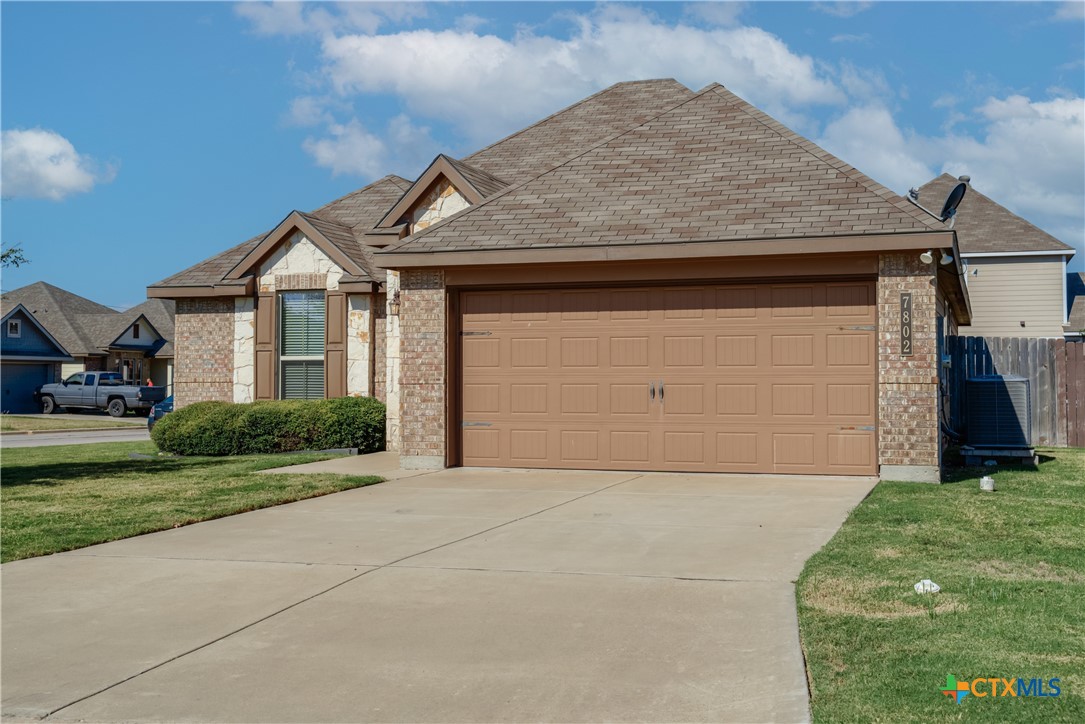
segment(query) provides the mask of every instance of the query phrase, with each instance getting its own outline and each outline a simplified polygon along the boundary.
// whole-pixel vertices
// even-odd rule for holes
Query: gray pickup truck
[[[117,372],[82,372],[71,375],[61,383],[48,384],[41,387],[35,393],[44,414],[50,414],[66,408],[105,409],[112,417],[123,417],[129,409],[141,416],[148,416],[153,405],[165,399],[167,389],[163,386],[141,386],[124,384],[123,375]]]

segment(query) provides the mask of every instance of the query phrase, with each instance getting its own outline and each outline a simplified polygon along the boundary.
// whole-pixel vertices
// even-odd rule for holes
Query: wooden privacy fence
[[[1029,379],[1032,414],[1032,440],[1034,445],[1085,447],[1085,343],[1068,343],[1062,339],[1032,338],[950,337],[948,352],[952,361],[951,367],[944,371],[944,379],[948,383],[950,424],[957,431],[964,432],[966,427],[966,380],[981,375],[1018,375]]]

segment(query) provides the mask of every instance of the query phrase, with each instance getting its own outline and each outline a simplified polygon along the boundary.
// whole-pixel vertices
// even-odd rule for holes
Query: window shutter
[[[255,400],[270,400],[276,398],[276,386],[275,373],[277,356],[275,347],[276,339],[276,296],[274,292],[260,292],[256,300],[254,340],[255,354]]]
[[[326,373],[325,389],[327,398],[344,397],[347,393],[347,296],[344,292],[330,291],[326,293],[325,369]]]

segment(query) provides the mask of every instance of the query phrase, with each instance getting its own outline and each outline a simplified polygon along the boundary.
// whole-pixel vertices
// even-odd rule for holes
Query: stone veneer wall
[[[233,403],[248,403],[254,400],[255,325],[254,310],[254,300],[250,297],[238,297],[234,299],[233,380]]]
[[[230,298],[192,298],[177,300],[175,322],[175,359],[174,388],[175,404],[178,408],[194,402],[208,400],[233,401],[233,368],[234,300]]]
[[[401,416],[402,404],[401,387],[401,322],[402,308],[399,315],[392,314],[389,306],[402,286],[399,272],[388,271],[386,278],[386,297],[384,342],[385,350],[384,378],[385,386],[381,399],[385,402],[387,411],[386,422],[386,448],[391,451],[400,451],[402,443]]]
[[[935,270],[934,265],[921,263],[916,252],[880,255],[877,290],[879,379],[878,384],[878,451],[881,477],[885,479],[936,482],[940,479],[939,421],[938,412],[937,308]],[[900,320],[900,292],[912,292],[913,318],[913,356],[901,357]]]
[[[445,395],[446,391],[446,309],[444,275],[442,271],[422,270],[403,271],[399,279],[401,288],[400,341],[399,407],[402,415],[400,422],[401,465],[405,468],[440,468],[445,466],[446,438]],[[389,394],[389,410],[393,409]]]
[[[347,300],[348,309],[347,330],[347,396],[368,396],[372,394],[370,386],[371,312],[371,295],[348,295]]]
[[[441,178],[437,183],[408,213],[411,233],[422,230],[453,214],[468,208],[470,204],[447,179]]]

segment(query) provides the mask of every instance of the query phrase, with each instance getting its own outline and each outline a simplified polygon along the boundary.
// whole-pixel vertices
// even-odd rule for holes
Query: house
[[[1065,337],[1068,341],[1085,342],[1085,273],[1074,272],[1067,275],[1066,279],[1067,289],[1067,322],[1064,328]]]
[[[986,337],[1062,337],[1067,321],[1067,263],[1075,253],[1074,248],[1060,241],[971,187],[958,208],[954,226],[961,250],[972,308],[972,323],[960,330],[960,335]],[[960,181],[947,174],[943,174],[919,188],[921,203],[937,211],[950,191]]]
[[[33,412],[37,410],[32,391],[40,385],[61,380],[76,372],[88,370],[123,371],[126,380],[141,382],[150,379],[160,385],[172,386],[173,366],[174,302],[163,299],[151,299],[124,312],[120,312],[44,282],[37,282],[3,294],[0,304],[4,325],[0,357],[0,365],[4,370],[3,411]],[[23,338],[22,330],[31,328],[42,333]],[[23,359],[31,348],[34,359]]]
[[[0,335],[0,411],[7,413],[25,413],[38,411],[33,395],[35,388],[56,381],[59,366],[75,361],[67,351],[37,320],[22,304],[8,305],[4,303]]]
[[[955,233],[940,222],[715,83],[695,93],[671,79],[617,84],[463,159],[440,155],[415,182],[390,175],[311,212],[291,211],[273,228],[148,288],[148,297],[176,300],[176,404],[212,399],[241,401],[372,394],[388,404],[388,443],[406,467],[477,466],[881,475],[886,478],[937,481],[941,473],[939,349],[944,337],[971,320]]]

